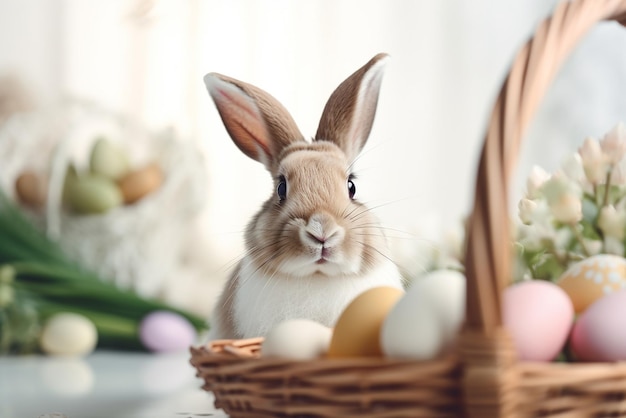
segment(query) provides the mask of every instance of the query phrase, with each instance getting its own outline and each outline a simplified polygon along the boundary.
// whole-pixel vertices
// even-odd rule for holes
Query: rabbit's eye
[[[279,183],[277,187],[277,193],[280,200],[280,201],[284,201],[286,199],[287,195],[287,185],[286,180],[284,176],[280,176],[279,179]]]
[[[349,197],[350,199],[354,199],[356,192],[356,187],[354,183],[353,178],[349,178],[347,184],[349,193]]]

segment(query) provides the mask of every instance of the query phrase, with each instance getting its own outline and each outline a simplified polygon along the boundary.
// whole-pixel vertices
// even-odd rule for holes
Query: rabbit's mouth
[[[316,264],[324,264],[328,262],[332,252],[330,248],[323,246],[322,245],[320,252],[320,257],[316,262]]]

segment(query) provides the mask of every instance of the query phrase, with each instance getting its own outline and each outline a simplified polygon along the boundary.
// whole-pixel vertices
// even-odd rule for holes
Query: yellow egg
[[[626,289],[626,259],[620,256],[604,254],[600,254],[588,258],[575,264],[571,267],[558,279],[557,283],[568,295],[572,301],[576,313],[581,313],[594,302],[603,296],[622,289]]]
[[[380,344],[380,330],[383,322],[390,310],[404,294],[402,290],[391,287],[376,287],[363,292],[348,305],[340,316],[334,329],[328,352],[328,357],[360,357],[383,356]]]

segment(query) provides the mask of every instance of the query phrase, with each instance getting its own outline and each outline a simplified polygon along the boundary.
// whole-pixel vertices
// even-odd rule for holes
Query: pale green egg
[[[97,214],[104,213],[121,205],[123,201],[122,193],[116,183],[109,179],[104,177],[92,174],[85,174],[66,183],[66,192],[67,202],[74,211],[84,214]]]
[[[91,172],[108,178],[114,180],[118,180],[128,173],[130,169],[130,164],[128,156],[120,146],[104,138],[99,138],[95,143],[92,149],[90,157],[90,168]]]

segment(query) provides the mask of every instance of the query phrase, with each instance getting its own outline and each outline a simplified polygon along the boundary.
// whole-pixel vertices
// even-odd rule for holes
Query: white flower
[[[574,237],[574,234],[571,228],[560,228],[554,232],[552,240],[554,244],[557,249],[563,249],[567,247]]]
[[[581,157],[583,166],[587,179],[593,184],[600,184],[606,180],[606,175],[609,169],[609,162],[599,143],[595,138],[588,137],[578,151]]]
[[[606,237],[612,237],[618,240],[624,240],[626,229],[626,213],[622,211],[617,211],[613,205],[609,205],[601,208],[598,220],[598,227],[602,230]]]
[[[519,216],[521,220],[524,224],[528,225],[533,223],[535,213],[538,205],[535,201],[525,198],[520,200],[519,205],[518,203]]]
[[[606,236],[604,239],[604,249],[605,253],[623,256],[624,252],[624,245],[622,241],[614,237]]]
[[[614,165],[621,161],[626,153],[626,128],[623,123],[619,123],[609,132],[608,132],[600,142],[601,148],[610,164]]]
[[[615,165],[612,171],[611,180],[612,185],[626,185],[626,159],[623,159]]]
[[[603,245],[601,241],[600,240],[592,239],[583,239],[584,245],[590,257],[591,256],[596,255],[601,253],[602,251]]]
[[[579,186],[561,172],[557,172],[544,184],[541,190],[546,199],[552,214],[556,220],[564,223],[571,224],[579,222],[583,218],[581,197],[582,192]]]
[[[579,184],[586,193],[593,193],[593,187],[587,179],[583,165],[582,158],[578,152],[574,152],[564,159],[561,165],[561,171],[569,178]]]
[[[549,173],[548,173],[542,168],[538,166],[533,166],[531,170],[530,174],[527,180],[527,197],[530,199],[535,199],[540,197],[540,190],[543,185],[550,177]]]
[[[557,201],[550,205],[552,213],[556,220],[568,224],[573,224],[579,222],[582,218],[582,206],[581,201],[577,196],[570,194],[565,194]]]

